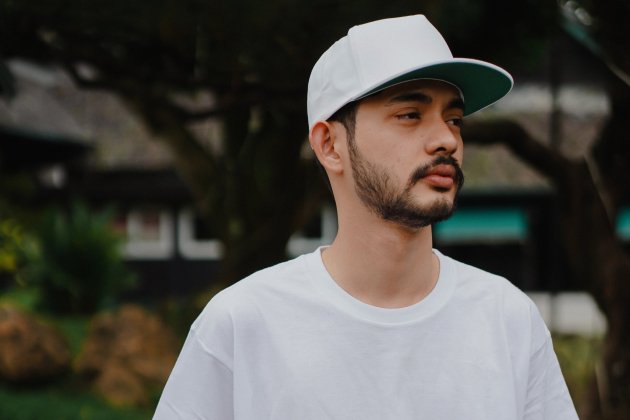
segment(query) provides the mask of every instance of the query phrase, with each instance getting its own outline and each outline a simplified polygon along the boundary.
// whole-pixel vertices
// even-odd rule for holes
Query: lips
[[[419,167],[414,171],[409,180],[409,187],[414,186],[417,182],[421,182],[437,190],[443,191],[447,191],[453,188],[460,190],[464,182],[464,176],[457,160],[450,156],[439,156],[432,162]]]
[[[452,188],[455,183],[456,169],[452,165],[440,164],[430,169],[427,173],[423,178],[424,182],[436,188],[444,189],[448,189]]]

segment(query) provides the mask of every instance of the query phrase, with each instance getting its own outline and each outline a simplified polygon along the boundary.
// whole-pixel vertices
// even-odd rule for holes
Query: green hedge
[[[41,420],[45,419],[66,420],[147,420],[151,418],[153,410],[145,409],[117,409],[100,400],[94,396],[78,390],[64,390],[57,387],[17,388],[0,384],[0,419],[7,420]]]

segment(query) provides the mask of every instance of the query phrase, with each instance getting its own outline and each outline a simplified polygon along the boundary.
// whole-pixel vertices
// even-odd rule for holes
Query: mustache
[[[421,179],[429,175],[429,174],[437,165],[450,165],[455,169],[454,180],[460,190],[464,183],[464,175],[458,161],[451,156],[440,156],[428,163],[417,168],[410,177],[409,186],[412,186]]]

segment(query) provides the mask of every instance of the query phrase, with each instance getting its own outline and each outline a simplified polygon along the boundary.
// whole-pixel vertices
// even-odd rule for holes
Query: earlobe
[[[310,133],[309,140],[311,147],[315,153],[319,161],[328,172],[341,172],[343,166],[341,157],[338,149],[340,145],[339,138],[339,129],[329,122],[325,121],[320,121],[315,124]]]

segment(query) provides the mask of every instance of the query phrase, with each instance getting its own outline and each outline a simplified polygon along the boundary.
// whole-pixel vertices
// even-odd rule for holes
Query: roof
[[[0,125],[0,168],[4,170],[27,169],[32,169],[56,163],[66,163],[83,157],[91,150],[91,146],[77,139],[13,128]]]

